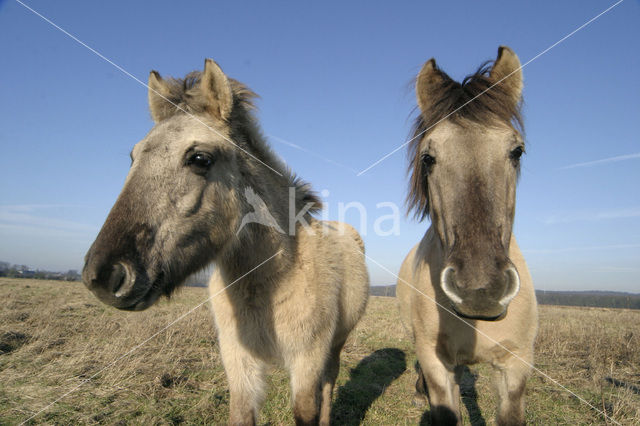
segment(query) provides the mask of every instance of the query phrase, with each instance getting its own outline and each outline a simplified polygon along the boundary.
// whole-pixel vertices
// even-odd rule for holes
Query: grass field
[[[216,338],[209,306],[205,304],[170,327],[166,326],[209,297],[205,288],[185,288],[169,302],[164,301],[144,312],[127,313],[102,305],[79,283],[10,279],[0,278],[0,424],[19,424],[39,412],[28,424],[222,424],[227,420],[229,395],[216,344]],[[640,424],[640,311],[540,306],[540,330],[536,346],[536,367],[621,424]],[[401,326],[394,298],[372,297],[365,316],[351,336],[343,352],[340,374],[333,402],[334,424],[357,425],[428,424],[426,408],[412,405],[415,353]],[[536,372],[529,380],[527,394],[527,419],[530,424],[548,425],[605,424],[607,420],[577,398]],[[465,424],[493,424],[496,403],[489,366],[471,366],[462,381]],[[269,379],[270,390],[260,418],[261,424],[292,424],[287,376],[276,369]]]

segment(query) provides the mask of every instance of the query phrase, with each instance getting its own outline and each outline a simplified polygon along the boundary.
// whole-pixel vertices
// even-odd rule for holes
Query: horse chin
[[[154,285],[152,285],[146,293],[136,301],[130,305],[126,306],[117,306],[118,309],[128,311],[141,311],[145,310],[153,305],[160,297],[164,293],[159,288]]]
[[[162,269],[150,284],[142,280],[139,286],[148,288],[140,292],[140,296],[135,300],[125,306],[115,306],[119,309],[129,311],[142,311],[154,305],[160,297],[165,296],[168,300],[174,292],[179,288],[183,286],[190,274],[185,276],[178,274],[179,275],[169,276]]]
[[[142,291],[139,292],[139,296],[126,305],[122,306],[115,306],[119,309],[129,311],[143,311],[155,304],[162,295],[166,295],[168,297],[173,290],[172,286],[167,285],[164,273],[160,272],[156,278],[151,282],[144,279],[139,283],[134,284],[134,288],[139,287]]]
[[[494,316],[477,314],[466,314],[457,309],[453,303],[452,308],[456,315],[461,318],[465,319],[474,320],[489,321],[489,322],[502,320],[506,315],[507,311],[506,307],[500,314]]]

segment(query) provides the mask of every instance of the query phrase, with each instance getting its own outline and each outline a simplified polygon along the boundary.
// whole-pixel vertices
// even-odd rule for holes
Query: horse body
[[[122,191],[86,256],[82,281],[104,303],[126,310],[143,310],[154,304],[163,295],[168,296],[190,275],[215,261],[217,268],[209,283],[221,354],[230,386],[230,424],[254,425],[264,396],[264,375],[268,364],[279,364],[290,372],[296,424],[329,423],[331,395],[339,367],[339,354],[348,335],[364,311],[368,295],[368,274],[365,266],[362,240],[354,229],[344,224],[317,221],[311,214],[322,205],[309,186],[291,173],[266,144],[252,110],[254,93],[241,83],[227,77],[215,62],[206,59],[204,72],[193,72],[183,79],[163,79],[154,71],[149,76],[149,107],[155,126],[131,151],[132,164]]]
[[[364,311],[368,294],[368,275],[362,259],[363,245],[356,231],[344,224],[312,220],[309,231],[301,230],[294,252],[289,256],[296,259],[295,266],[280,268],[281,254],[262,272],[232,284],[239,273],[236,266],[221,262],[209,285],[211,295],[222,294],[212,298],[213,311],[219,335],[221,352],[232,393],[231,423],[252,424],[264,397],[264,376],[268,366],[274,364],[285,368],[290,374],[295,416],[298,423],[316,423],[318,414],[320,424],[329,424],[332,389],[338,373],[340,352],[349,334]]]
[[[416,89],[421,116],[417,119],[412,147],[410,206],[416,209],[420,219],[430,215],[432,224],[419,244],[415,246],[404,260],[397,285],[397,295],[402,320],[414,341],[419,364],[416,388],[418,394],[428,394],[432,423],[437,424],[460,424],[460,380],[464,365],[487,361],[495,367],[499,395],[498,424],[523,424],[525,384],[533,362],[533,344],[537,330],[537,307],[531,277],[511,230],[515,211],[515,185],[524,144],[518,128],[522,81],[518,58],[509,48],[500,48],[498,58],[491,68],[484,67],[461,84],[453,81],[437,67],[433,59],[426,63],[418,76]]]
[[[420,370],[418,381],[426,381],[432,410],[439,411],[439,421],[459,412],[459,379],[456,375],[456,370],[460,366],[478,363],[489,363],[496,369],[498,390],[501,397],[500,418],[513,418],[521,415],[516,411],[523,410],[523,384],[533,363],[533,343],[537,329],[537,313],[534,289],[526,264],[513,236],[509,254],[520,275],[521,283],[520,291],[510,303],[508,313],[499,321],[472,320],[460,317],[451,309],[449,300],[440,287],[440,277],[444,263],[444,257],[439,243],[430,228],[421,242],[412,249],[402,264],[397,285],[397,298],[400,305],[403,324],[413,338],[419,361]],[[447,390],[443,395],[438,393],[438,389]],[[421,399],[425,395],[415,395]]]

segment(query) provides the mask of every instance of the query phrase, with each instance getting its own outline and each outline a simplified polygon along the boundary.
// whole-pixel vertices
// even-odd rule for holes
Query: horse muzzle
[[[456,276],[456,270],[451,266],[447,266],[441,273],[441,288],[449,300],[456,314],[463,318],[490,321],[495,321],[501,319],[506,315],[507,307],[520,290],[520,279],[516,270],[512,265],[505,268],[501,278],[482,287],[470,288],[461,285]]]
[[[159,286],[155,285],[149,281],[145,274],[137,273],[135,267],[129,263],[123,261],[119,261],[112,264],[97,264],[90,262],[86,262],[82,275],[84,283],[102,303],[124,310],[139,311],[150,307],[160,296]]]

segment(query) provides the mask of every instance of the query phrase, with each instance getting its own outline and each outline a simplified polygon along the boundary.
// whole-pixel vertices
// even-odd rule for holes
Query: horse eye
[[[202,174],[207,172],[214,162],[210,155],[201,152],[197,152],[190,155],[187,160],[187,165],[192,167],[196,173]]]
[[[523,147],[519,146],[517,147],[511,151],[510,156],[511,160],[515,162],[518,162],[523,154],[525,152],[524,151]]]
[[[428,154],[423,154],[421,158],[423,165],[424,163],[425,169],[428,173],[430,170],[436,162],[436,158]]]

